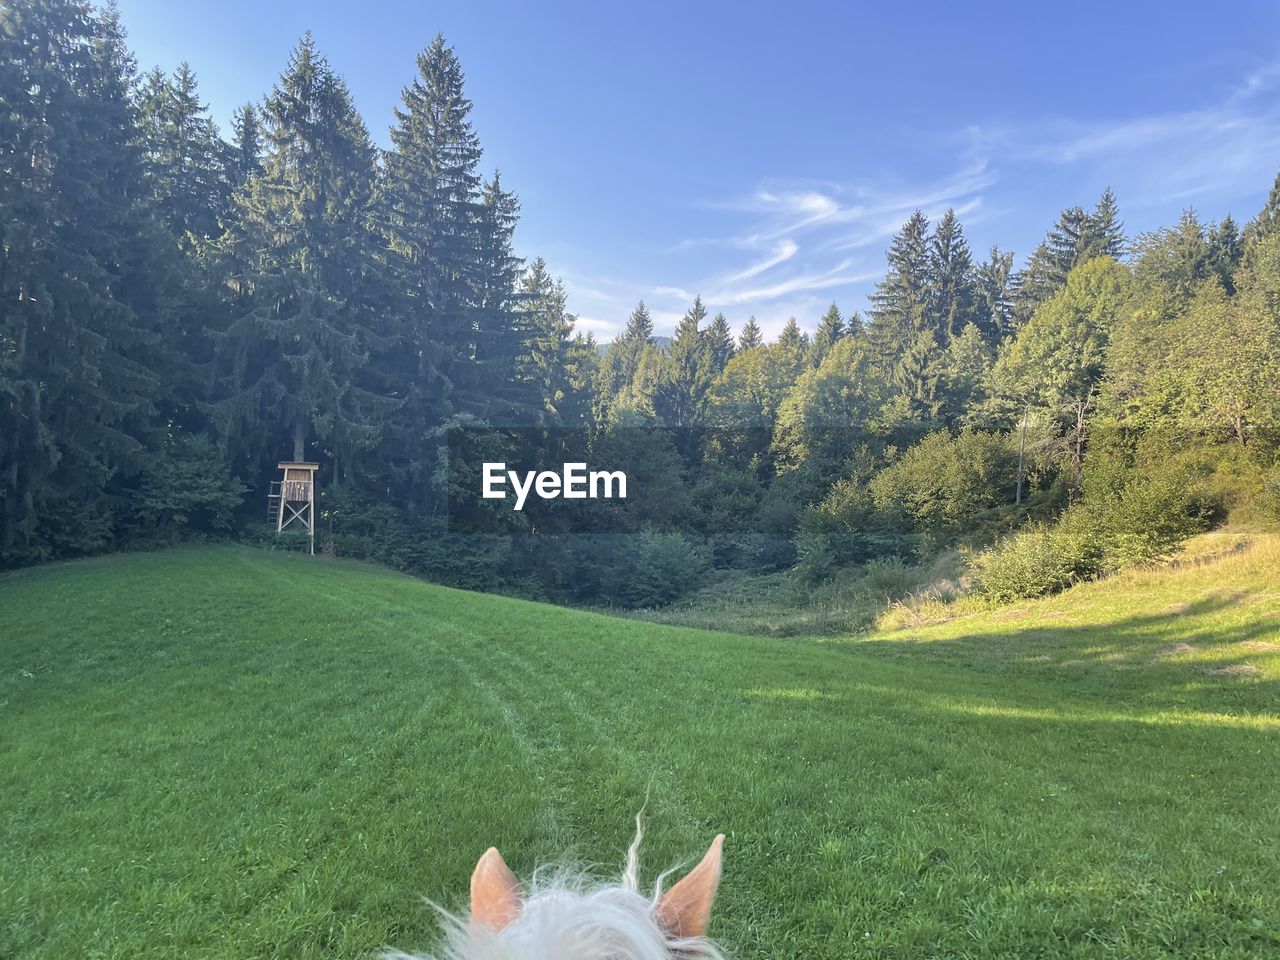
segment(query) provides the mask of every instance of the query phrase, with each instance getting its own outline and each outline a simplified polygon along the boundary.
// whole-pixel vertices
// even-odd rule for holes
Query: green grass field
[[[736,957],[907,958],[1280,957],[1280,538],[1205,537],[1172,569],[1133,572],[1022,607],[915,615],[920,625],[853,638],[773,639],[695,631],[444,589],[364,566],[241,548],[196,548],[86,560],[0,576],[0,956],[8,958],[361,958],[386,945],[427,950],[436,930],[423,896],[459,907],[477,855],[496,843],[518,873],[567,852],[616,873],[637,812],[646,803],[648,872],[699,857],[716,831],[726,832],[726,871],[713,931]]]

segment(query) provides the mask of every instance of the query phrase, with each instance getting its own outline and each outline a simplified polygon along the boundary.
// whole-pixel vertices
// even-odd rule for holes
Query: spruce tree
[[[987,260],[978,266],[975,272],[975,294],[976,298],[974,321],[986,342],[993,345],[1003,342],[1014,330],[1014,303],[1017,296],[1017,276],[1013,269],[1013,253],[1001,252],[994,244],[990,249]]]
[[[798,354],[805,354],[810,344],[808,336],[801,330],[795,317],[791,316],[786,323],[778,338],[777,343],[785,348]]]
[[[1207,238],[1211,267],[1226,291],[1230,295],[1235,293],[1234,276],[1243,259],[1243,238],[1235,221],[1228,213],[1219,224],[1210,230]]]
[[[1038,305],[1044,302],[1065,284],[1067,275],[1078,265],[1100,256],[1119,258],[1124,252],[1125,238],[1114,193],[1107,187],[1092,213],[1077,205],[1064,210],[1041,244],[1033,254],[1020,278],[1015,310],[1017,324],[1023,325]]]
[[[663,374],[655,390],[653,400],[655,413],[668,426],[685,427],[697,425],[701,420],[705,398],[713,378],[711,348],[707,333],[701,325],[708,315],[699,295],[677,326],[664,366]]]
[[[563,423],[566,408],[572,404],[571,367],[574,362],[573,320],[566,312],[567,297],[563,284],[552,278],[543,259],[539,257],[533,261],[522,279],[520,289],[523,310],[530,333],[525,354],[521,361],[521,378],[531,384],[536,395],[542,399],[542,413],[551,423]]]
[[[935,307],[934,258],[931,253],[927,219],[917,210],[892,241],[887,255],[889,270],[872,295],[872,317],[868,332],[869,346],[884,376],[896,391],[898,416],[909,421],[929,422],[940,410],[941,367],[946,335]]]
[[[138,474],[163,427],[156,409],[161,385],[155,371],[169,366],[159,334],[173,323],[176,263],[149,207],[130,94],[137,76],[114,9],[95,16],[88,5],[70,0],[42,0],[0,6],[0,317],[0,563],[99,549],[112,543],[122,520],[119,492]]]
[[[927,328],[930,278],[930,262],[927,218],[917,209],[893,239],[887,254],[888,269],[885,277],[877,285],[871,297],[872,307],[869,331],[873,347],[884,360],[895,356],[921,332]]]
[[[650,313],[645,303],[641,299],[629,317],[625,330],[624,339],[639,344],[647,343],[652,341],[654,329]]]
[[[723,371],[735,354],[735,345],[727,319],[723,313],[717,313],[707,331],[707,337],[712,377],[717,376]]]
[[[234,185],[239,186],[258,173],[261,167],[262,144],[260,122],[257,108],[251,103],[246,103],[236,110],[233,119],[233,147],[229,163]]]
[[[754,316],[750,316],[740,333],[738,342],[739,352],[743,352],[763,345],[763,338],[761,330]]]
[[[479,223],[487,216],[495,229],[501,205],[495,205],[487,215],[482,209],[479,142],[470,122],[471,101],[465,96],[461,64],[441,35],[416,57],[417,74],[403,90],[390,135],[393,148],[384,156],[385,237],[403,313],[402,342],[392,374],[402,405],[392,418],[392,430],[406,466],[397,482],[406,500],[415,505],[445,492],[435,481],[441,476],[442,439],[439,432],[447,424],[481,420],[492,412],[479,386],[492,378],[477,372],[475,298],[478,287],[485,285],[480,263]]]
[[[957,337],[964,328],[974,320],[976,295],[971,255],[959,221],[953,209],[949,209],[939,221],[929,242],[929,286],[928,293],[929,327],[948,341]]]
[[[457,381],[454,399],[487,419],[509,421],[527,419],[526,414],[541,407],[542,401],[517,374],[519,359],[525,352],[532,332],[526,324],[526,315],[519,307],[516,289],[524,266],[513,250],[513,236],[519,208],[515,195],[503,189],[497,171],[481,188],[479,209],[475,229],[475,270],[471,300],[471,333],[474,340],[474,362],[457,367],[470,375]]]
[[[1124,255],[1125,249],[1124,225],[1119,218],[1118,205],[1114,192],[1107,186],[1088,220],[1088,235],[1077,258],[1077,263],[1085,262],[1096,257],[1103,256],[1118,259]]]
[[[814,335],[811,352],[811,363],[814,367],[818,366],[838,341],[846,335],[845,322],[838,308],[837,304],[833,302],[828,308],[820,320]]]
[[[610,344],[598,368],[595,409],[596,418],[601,421],[608,420],[616,400],[631,391],[636,379],[645,350],[653,345],[653,321],[646,305],[642,299],[633,310],[628,319],[623,334]]]
[[[319,440],[334,463],[334,472],[379,439],[382,417],[392,404],[379,396],[369,356],[389,346],[389,293],[375,255],[374,149],[344,82],[331,69],[307,33],[293,52],[287,67],[262,107],[266,149],[261,171],[236,195],[237,221],[229,249],[237,272],[232,308],[237,314],[218,344],[222,394],[215,408],[222,429],[247,462],[263,472],[279,457],[308,458]]]
[[[155,205],[164,222],[179,239],[203,240],[218,236],[226,216],[235,177],[231,167],[232,155],[198,96],[196,78],[188,63],[183,62],[170,80],[157,68],[146,75],[137,99],[145,164]]]
[[[1242,247],[1246,257],[1251,264],[1253,257],[1253,249],[1260,243],[1280,231],[1280,173],[1278,173],[1274,181],[1264,206],[1254,218],[1245,226],[1242,237]]]

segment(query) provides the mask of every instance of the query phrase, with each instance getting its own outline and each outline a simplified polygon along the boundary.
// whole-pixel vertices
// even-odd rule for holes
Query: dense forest
[[[975,257],[956,214],[913,215],[890,242],[886,271],[865,313],[831,308],[766,343],[754,319],[714,315],[696,298],[668,342],[659,342],[643,301],[607,347],[580,333],[553,266],[516,257],[517,198],[483,164],[459,60],[439,36],[409,65],[386,151],[376,146],[343,81],[306,35],[263,100],[240,108],[227,138],[208,115],[191,69],[139,71],[115,11],[71,0],[3,0],[0,12],[0,566],[199,537],[265,538],[265,492],[281,458],[322,463],[320,540],[327,551],[373,559],[450,583],[569,602],[647,606],[669,602],[727,571],[784,572],[808,582],[889,557],[908,564],[946,547],[971,550],[973,584],[996,599],[1034,595],[1165,555],[1187,535],[1230,514],[1258,523],[1280,516],[1280,186],[1250,221],[1205,221],[1188,209],[1172,227],[1128,237],[1112,192],[1067,208],[1023,261],[999,248]],[[576,428],[599,457],[648,465],[636,488],[648,521],[642,531],[551,534],[514,519],[507,533],[465,534],[450,528],[449,436],[462,427]]]

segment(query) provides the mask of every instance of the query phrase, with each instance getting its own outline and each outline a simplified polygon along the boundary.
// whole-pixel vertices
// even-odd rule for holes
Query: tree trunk
[[[1092,394],[1075,402],[1076,421],[1072,467],[1073,476],[1072,483],[1072,498],[1079,495],[1082,487],[1083,459],[1083,448],[1085,440],[1087,424],[1087,413]]]
[[[1015,506],[1020,506],[1022,501],[1022,494],[1024,475],[1025,436],[1029,411],[1029,407],[1024,405],[1024,413],[1021,424],[1017,471],[1017,478],[1015,502]]]

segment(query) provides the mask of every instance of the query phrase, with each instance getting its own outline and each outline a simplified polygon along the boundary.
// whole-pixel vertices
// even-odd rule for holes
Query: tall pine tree
[[[0,563],[98,549],[111,544],[122,519],[119,494],[141,468],[162,427],[155,408],[161,382],[153,371],[167,366],[160,335],[172,318],[173,265],[149,205],[130,94],[137,73],[113,9],[97,17],[87,4],[70,0],[37,0],[0,6],[0,356]]]
[[[218,338],[221,393],[213,409],[222,429],[254,471],[265,471],[280,457],[303,459],[324,452],[332,459],[335,476],[360,452],[379,441],[382,418],[392,405],[375,379],[369,355],[389,348],[389,290],[377,259],[374,149],[345,84],[320,55],[308,33],[292,53],[288,66],[263,106],[263,131],[266,149],[261,172],[236,194],[237,227],[230,241],[234,320]]]
[[[713,363],[709,338],[701,325],[708,315],[699,295],[678,324],[664,365],[662,377],[656,387],[653,400],[655,413],[668,426],[685,427],[697,425],[701,422],[706,395],[713,378]]]
[[[141,134],[147,173],[157,210],[170,230],[180,239],[204,240],[218,236],[228,211],[231,189],[236,178],[232,165],[233,156],[198,97],[196,79],[189,65],[183,62],[170,80],[157,68],[147,74],[138,97]]]
[[[837,304],[833,302],[828,308],[820,320],[813,338],[811,363],[814,367],[818,366],[838,341],[846,335],[845,321],[838,308]]]
[[[939,221],[929,242],[929,276],[928,307],[930,314],[929,325],[948,341],[957,337],[968,324],[974,321],[976,295],[971,255],[955,210],[949,209]]]

